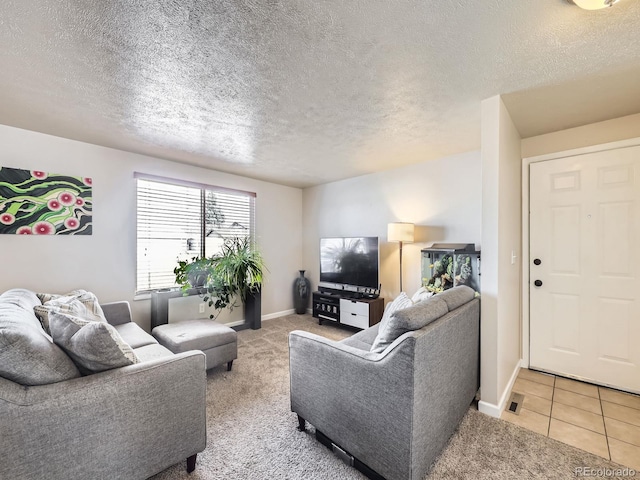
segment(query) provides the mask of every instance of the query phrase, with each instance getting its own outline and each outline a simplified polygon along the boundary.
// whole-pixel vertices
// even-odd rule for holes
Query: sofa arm
[[[132,317],[129,302],[125,301],[120,301],[118,302],[113,302],[109,303],[101,304],[103,311],[108,322],[112,325],[118,325],[130,322],[132,321]]]
[[[205,355],[200,351],[191,351],[50,385],[23,387],[0,378],[0,445],[0,478],[28,478],[32,479],[65,478],[115,478],[144,479],[203,450],[206,444],[206,386]]]
[[[379,354],[364,351],[306,332],[294,331],[289,334],[291,397],[291,409],[357,458],[384,476],[391,475],[390,466],[410,464],[410,451],[405,447],[410,443],[412,419],[413,391],[413,354],[416,339],[410,334],[405,334],[384,352]]]

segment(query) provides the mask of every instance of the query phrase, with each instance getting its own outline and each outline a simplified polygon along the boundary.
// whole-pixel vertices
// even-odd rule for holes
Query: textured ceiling
[[[640,0],[621,0],[614,8],[593,12],[583,11],[563,0],[336,0],[316,2],[305,0],[3,0],[0,5],[0,123],[276,182],[304,187],[480,148],[480,101],[501,93],[523,137],[640,111]]]

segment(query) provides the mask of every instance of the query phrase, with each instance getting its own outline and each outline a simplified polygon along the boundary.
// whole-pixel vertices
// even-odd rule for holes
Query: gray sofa
[[[304,430],[305,420],[315,426],[318,439],[329,446],[335,445],[334,450],[372,478],[420,480],[425,476],[473,401],[479,386],[479,301],[469,287],[456,287],[394,314],[403,316],[409,326],[425,326],[402,334],[381,353],[370,352],[380,324],[360,332],[338,343],[308,332],[292,331],[289,338],[290,354],[291,410],[298,414],[299,428]]]
[[[193,351],[174,355],[132,321],[128,302],[101,305],[107,320],[133,349],[140,362],[131,365],[53,383],[26,386],[0,375],[0,479],[143,479],[187,458],[187,470],[193,470],[197,453],[206,447],[206,385],[205,358],[203,352]],[[21,350],[35,347],[44,350],[57,348],[43,331],[38,333],[39,321],[32,311],[40,302],[32,291],[14,289],[0,296],[0,364],[16,358],[11,352],[17,341],[22,343]],[[16,321],[31,330],[30,338],[18,338],[12,332]],[[59,357],[54,368],[60,370],[65,358]]]

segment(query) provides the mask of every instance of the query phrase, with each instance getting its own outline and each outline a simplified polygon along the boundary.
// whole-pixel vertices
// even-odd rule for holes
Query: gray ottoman
[[[195,319],[161,325],[157,326],[152,330],[152,334],[160,344],[164,346],[174,353],[180,353],[192,350],[202,350],[206,356],[206,370],[227,362],[227,370],[231,371],[233,360],[237,358],[237,332],[230,328],[215,321],[206,319]]]

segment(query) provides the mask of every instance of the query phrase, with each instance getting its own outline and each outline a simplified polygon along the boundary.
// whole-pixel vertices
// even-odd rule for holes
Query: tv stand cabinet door
[[[380,321],[380,317],[376,319],[374,314],[376,310],[375,305],[378,302],[366,300],[358,300],[342,298],[340,300],[340,323],[354,327],[364,329],[376,324]]]

